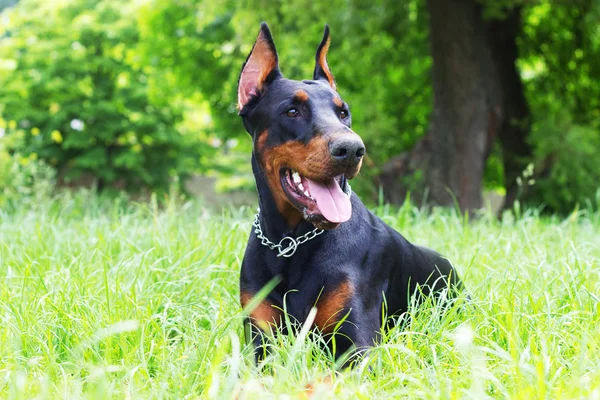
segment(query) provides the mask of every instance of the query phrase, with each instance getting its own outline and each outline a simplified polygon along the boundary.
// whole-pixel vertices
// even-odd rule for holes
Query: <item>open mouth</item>
[[[344,191],[348,191],[347,178],[343,175],[320,181],[310,179],[303,176],[293,169],[283,169],[280,171],[282,186],[284,191],[294,206],[303,212],[305,219],[313,221],[320,220],[336,224],[347,221],[351,217],[352,209],[349,195]]]

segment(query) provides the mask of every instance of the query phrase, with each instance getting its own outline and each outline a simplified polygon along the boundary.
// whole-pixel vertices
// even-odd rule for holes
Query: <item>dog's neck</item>
[[[294,226],[290,226],[285,218],[278,209],[266,179],[265,172],[259,165],[254,154],[252,156],[252,167],[255,178],[258,196],[260,212],[259,219],[263,233],[268,239],[276,243],[284,237],[289,236],[295,237],[308,232],[315,228],[312,224],[304,220]]]

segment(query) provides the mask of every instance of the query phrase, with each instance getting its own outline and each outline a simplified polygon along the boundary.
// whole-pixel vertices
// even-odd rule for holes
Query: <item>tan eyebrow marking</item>
[[[296,101],[305,102],[309,100],[309,96],[308,95],[305,91],[301,90],[299,90],[297,91],[296,92],[294,97]]]

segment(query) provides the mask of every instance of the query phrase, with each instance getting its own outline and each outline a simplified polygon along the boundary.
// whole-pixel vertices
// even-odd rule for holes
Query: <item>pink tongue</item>
[[[316,182],[306,178],[308,185],[308,189],[312,197],[316,200],[318,209],[325,219],[327,219],[329,222],[338,223],[344,222],[351,218],[352,209],[350,199],[341,189],[338,183],[334,178],[324,183]]]

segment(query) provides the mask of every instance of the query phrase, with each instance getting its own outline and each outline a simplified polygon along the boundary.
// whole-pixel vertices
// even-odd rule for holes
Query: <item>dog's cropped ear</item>
[[[327,63],[327,54],[330,46],[331,40],[330,33],[328,25],[325,25],[325,28],[323,38],[317,50],[316,57],[316,63],[314,71],[313,80],[326,80],[335,91],[336,89],[335,80],[331,72]]]
[[[269,29],[266,23],[262,22],[260,30],[257,39],[242,69],[238,83],[238,107],[240,114],[251,101],[259,97],[265,88],[265,85],[281,75],[279,71],[277,52]]]

